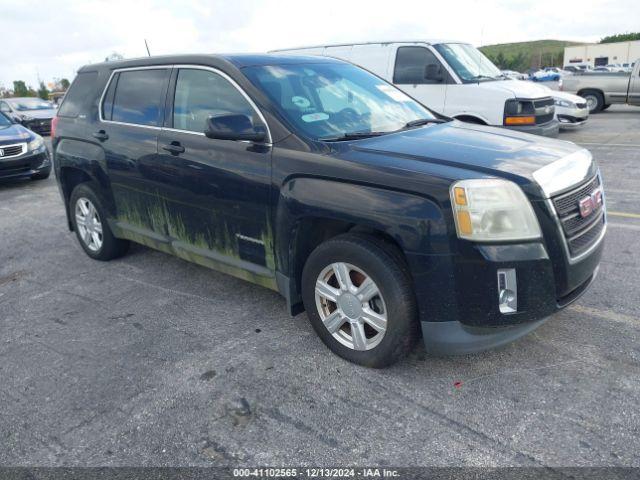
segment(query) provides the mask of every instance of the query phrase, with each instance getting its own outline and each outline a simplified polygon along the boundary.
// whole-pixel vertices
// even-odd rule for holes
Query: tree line
[[[27,85],[25,81],[19,80],[13,81],[13,89],[4,89],[0,88],[0,97],[38,97],[45,100],[49,100],[49,94],[53,92],[64,92],[70,87],[70,81],[65,78],[55,79],[52,90],[50,90],[44,82],[41,80],[37,89]]]

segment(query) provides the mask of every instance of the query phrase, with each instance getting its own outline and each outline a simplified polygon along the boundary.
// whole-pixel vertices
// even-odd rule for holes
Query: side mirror
[[[425,79],[431,81],[435,83],[443,83],[443,77],[441,69],[439,65],[435,64],[428,64],[425,68]]]
[[[254,126],[250,117],[240,114],[227,114],[229,115],[212,116],[207,119],[207,125],[204,134],[210,139],[262,142],[266,139],[266,129],[262,126]]]

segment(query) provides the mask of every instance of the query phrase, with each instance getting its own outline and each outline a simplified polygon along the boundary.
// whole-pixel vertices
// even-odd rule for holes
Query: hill
[[[577,42],[558,40],[539,40],[535,41],[489,45],[481,47],[479,49],[501,69],[509,69],[523,72],[531,68],[535,68],[549,66],[562,66],[564,51],[565,46],[580,45],[581,43]]]

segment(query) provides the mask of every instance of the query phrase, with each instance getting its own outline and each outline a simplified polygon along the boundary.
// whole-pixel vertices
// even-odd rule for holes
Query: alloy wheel
[[[387,329],[387,308],[383,297],[378,287],[368,274],[356,266],[342,262],[336,262],[329,265],[321,271],[317,279],[315,289],[316,306],[323,324],[336,340],[345,346],[354,350],[369,350],[377,346],[383,339]]]
[[[99,251],[103,244],[103,230],[101,221],[98,213],[95,207],[91,201],[85,197],[81,197],[76,201],[75,212],[76,224],[81,240],[90,251],[95,252]]]

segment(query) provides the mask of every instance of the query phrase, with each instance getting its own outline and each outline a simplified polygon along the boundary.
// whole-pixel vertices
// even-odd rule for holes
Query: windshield
[[[471,83],[475,82],[497,80],[502,78],[500,70],[483,54],[477,49],[471,45],[467,44],[454,43],[452,44],[439,44],[435,45],[435,49],[444,57],[446,61],[453,69],[461,80],[465,83]]]
[[[11,125],[13,123],[2,113],[0,113],[0,127],[3,127]]]
[[[36,110],[44,110],[51,109],[55,108],[52,103],[47,101],[36,98],[29,98],[25,99],[15,99],[9,101],[15,110],[19,111]]]
[[[270,98],[281,113],[291,124],[313,139],[322,140],[336,139],[346,135],[374,133],[380,134],[399,130],[411,122],[422,119],[436,119],[428,110],[393,86],[364,70],[351,64],[303,64],[247,67],[242,71],[252,82]]]

